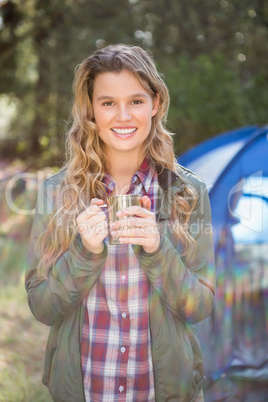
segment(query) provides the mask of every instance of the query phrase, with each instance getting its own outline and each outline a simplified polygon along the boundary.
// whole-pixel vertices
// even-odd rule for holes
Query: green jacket
[[[160,227],[161,239],[159,248],[151,254],[145,253],[141,246],[133,246],[134,251],[150,282],[149,312],[156,401],[161,402],[168,401],[173,402],[177,401],[188,402],[195,401],[199,392],[203,388],[205,380],[203,362],[199,343],[191,326],[207,317],[212,309],[214,293],[214,261],[210,205],[206,187],[203,181],[190,171],[180,166],[177,174],[166,169],[158,171],[159,193],[156,210],[156,216]],[[49,389],[54,401],[61,402],[85,402],[80,357],[80,341],[83,313],[83,300],[93,287],[102,272],[107,254],[106,245],[100,256],[86,251],[78,234],[67,251],[58,260],[53,271],[49,274],[48,279],[38,276],[36,268],[41,253],[36,244],[37,236],[45,230],[53,205],[53,192],[63,177],[64,170],[46,179],[40,187],[27,258],[26,287],[30,309],[38,320],[51,327],[46,350],[44,369],[43,382]],[[170,213],[175,194],[183,190],[188,182],[198,191],[198,201],[189,221],[191,233],[197,243],[197,252],[190,266],[186,266],[184,258],[180,256],[181,246],[172,233],[172,223],[170,219]]]

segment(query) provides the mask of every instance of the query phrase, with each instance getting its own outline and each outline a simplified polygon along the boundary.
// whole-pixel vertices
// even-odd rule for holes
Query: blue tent
[[[249,380],[259,384],[258,389],[262,389],[260,384],[268,384],[268,127],[249,126],[231,131],[206,141],[180,156],[178,162],[196,173],[206,182],[211,202],[213,230],[216,264],[217,288],[214,307],[211,316],[195,326],[203,351],[207,376],[210,383],[226,382],[217,395],[205,400],[256,400],[256,394],[252,394],[250,399],[247,391],[241,396],[236,387],[226,384],[227,378]],[[257,400],[268,400],[268,390],[266,387],[266,399]]]

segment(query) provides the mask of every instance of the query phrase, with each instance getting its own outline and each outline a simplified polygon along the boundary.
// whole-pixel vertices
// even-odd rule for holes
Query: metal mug
[[[141,204],[140,200],[142,196],[140,195],[124,194],[126,195],[116,195],[108,197],[107,203],[108,205],[108,212],[109,234],[109,244],[112,245],[116,245],[121,244],[118,239],[118,238],[113,237],[111,234],[110,228],[110,224],[115,221],[127,218],[125,217],[119,217],[115,214],[122,209],[132,206],[140,206]],[[132,217],[134,215],[129,215],[126,217]]]

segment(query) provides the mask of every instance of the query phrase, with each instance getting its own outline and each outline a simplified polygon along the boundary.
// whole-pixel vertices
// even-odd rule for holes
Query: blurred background
[[[168,128],[175,133],[174,144],[177,155],[182,155],[212,137],[237,127],[250,126],[250,134],[267,123],[268,93],[268,2],[264,0],[119,0],[115,2],[95,0],[0,0],[0,226],[0,401],[49,401],[50,397],[41,382],[44,351],[48,328],[34,320],[27,307],[23,281],[24,262],[32,220],[38,186],[49,175],[57,171],[63,162],[65,133],[67,129],[72,96],[72,82],[75,67],[94,50],[115,43],[136,44],[151,51],[158,69],[162,73],[170,91],[171,101]],[[229,383],[213,393],[212,400],[245,401],[245,397],[233,392],[234,386]],[[218,370],[217,378],[226,379],[223,370]],[[253,396],[251,400],[260,401],[263,396]],[[230,280],[222,282],[225,290]],[[229,265],[222,263],[221,269],[227,269]],[[263,311],[267,320],[267,308]],[[206,184],[212,184],[209,177]],[[230,303],[229,292],[226,301]]]

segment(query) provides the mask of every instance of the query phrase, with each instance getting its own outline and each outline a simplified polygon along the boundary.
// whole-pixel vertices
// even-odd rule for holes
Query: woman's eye
[[[102,104],[105,106],[112,106],[114,103],[111,101],[107,101]]]
[[[142,104],[143,102],[140,100],[133,100],[133,102],[132,103],[136,105],[138,104]]]

